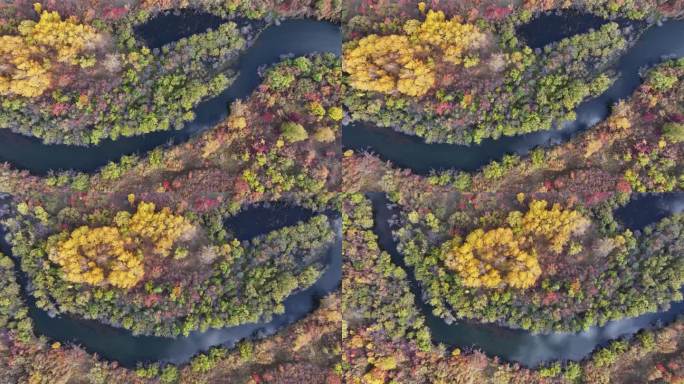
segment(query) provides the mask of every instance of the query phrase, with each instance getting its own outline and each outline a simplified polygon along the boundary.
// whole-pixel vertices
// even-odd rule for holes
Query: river
[[[123,137],[116,140],[103,140],[100,145],[89,147],[66,145],[45,145],[38,139],[11,132],[7,129],[0,129],[0,162],[9,162],[15,169],[25,169],[36,175],[43,175],[51,171],[71,169],[83,172],[92,172],[112,161],[118,160],[121,156],[137,153],[144,153],[163,144],[178,144],[224,120],[228,114],[228,106],[233,100],[247,98],[261,82],[258,72],[259,67],[279,62],[282,55],[292,54],[299,56],[318,52],[322,53],[329,52],[339,55],[341,50],[341,32],[339,26],[331,23],[305,19],[284,20],[280,25],[270,26],[261,32],[250,48],[240,57],[238,65],[239,74],[231,86],[219,95],[198,104],[194,110],[196,118],[181,130],[160,131],[133,137]],[[161,16],[162,27],[166,30],[174,30],[173,19]],[[196,14],[195,17],[202,18],[203,14]],[[148,23],[155,23],[157,19],[152,19]]]
[[[50,340],[79,345],[90,353],[95,353],[108,360],[116,361],[123,366],[134,367],[140,362],[158,362],[185,363],[198,353],[218,345],[231,347],[241,340],[268,336],[304,317],[318,307],[321,298],[338,289],[340,285],[342,260],[341,255],[341,220],[337,214],[327,212],[336,234],[336,239],[327,250],[324,259],[327,263],[324,273],[313,285],[303,290],[296,292],[284,300],[285,313],[278,315],[274,315],[269,322],[249,324],[219,329],[192,332],[189,336],[172,338],[151,336],[135,336],[128,330],[103,324],[95,320],[87,320],[65,315],[52,317],[35,305],[35,300],[28,290],[29,283],[26,275],[18,266],[18,259],[13,257],[22,292],[29,309],[29,315],[33,321],[35,334],[47,336]],[[247,209],[229,220],[228,224],[237,227],[226,227],[229,231],[241,226],[240,235],[244,241],[279,228],[273,227],[258,227],[252,225],[251,209]],[[272,214],[280,214],[279,227],[292,225],[313,215],[311,211],[291,206],[274,206]],[[0,252],[12,256],[11,248],[5,240],[3,230],[0,226]],[[258,214],[262,215],[271,208],[257,207]]]
[[[357,151],[369,151],[401,168],[408,168],[419,174],[428,174],[431,170],[454,169],[466,171],[475,171],[494,160],[498,160],[508,153],[524,155],[536,147],[549,147],[566,141],[579,132],[583,131],[605,119],[609,114],[611,106],[618,100],[628,98],[641,83],[640,68],[660,63],[663,57],[684,57],[684,21],[669,21],[660,26],[654,26],[645,31],[638,40],[619,60],[615,69],[621,74],[611,87],[598,97],[582,102],[575,110],[577,117],[575,121],[566,123],[547,131],[539,131],[523,135],[484,140],[481,144],[469,146],[450,144],[428,144],[422,138],[397,132],[390,128],[376,126],[366,122],[356,122],[343,127],[343,147]]]
[[[668,323],[674,321],[678,315],[684,313],[684,302],[674,302],[668,310],[610,322],[603,326],[592,327],[586,331],[578,333],[560,333],[536,334],[525,330],[509,328],[492,324],[483,324],[472,322],[460,322],[449,324],[432,313],[432,307],[422,300],[422,290],[419,282],[415,280],[413,269],[405,264],[403,256],[397,249],[389,222],[398,212],[396,207],[388,206],[390,202],[383,193],[370,193],[369,198],[373,201],[374,219],[374,231],[378,237],[379,246],[391,255],[392,261],[406,271],[410,282],[410,288],[415,297],[416,305],[425,317],[427,326],[431,332],[433,342],[468,350],[478,348],[490,356],[497,356],[506,361],[519,363],[528,367],[535,367],[545,362],[557,360],[581,360],[597,348],[617,338],[630,336],[642,329],[650,328],[659,323]],[[644,195],[629,202],[626,206],[615,211],[616,219],[635,229],[650,224],[668,215],[682,212],[684,208],[684,193],[662,195]],[[635,218],[635,213],[652,211],[657,212]]]

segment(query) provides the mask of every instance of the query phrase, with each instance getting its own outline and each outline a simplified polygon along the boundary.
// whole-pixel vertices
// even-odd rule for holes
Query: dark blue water
[[[620,59],[616,69],[620,75],[616,82],[603,94],[580,104],[575,110],[577,119],[555,127],[551,130],[485,140],[479,145],[470,146],[450,144],[427,144],[422,138],[397,132],[390,128],[375,126],[371,123],[357,122],[343,127],[343,147],[357,151],[369,151],[401,168],[408,168],[419,174],[428,174],[431,170],[454,169],[469,171],[475,171],[508,153],[526,155],[536,147],[549,147],[566,141],[578,133],[602,121],[609,115],[611,106],[620,99],[628,98],[641,83],[640,68],[661,62],[664,56],[671,57],[684,57],[684,21],[668,21],[660,27],[654,26],[643,33],[633,47]]]
[[[295,225],[300,222],[305,222],[318,213],[296,206],[283,203],[266,203],[246,209],[233,216],[227,218],[224,222],[225,227],[239,240],[241,241],[270,232],[276,229]]]
[[[598,16],[574,11],[560,13],[543,15],[534,19],[529,22],[518,27],[516,31],[517,36],[523,40],[528,47],[535,48],[542,48],[547,45],[575,35],[587,33],[591,31],[600,29],[602,25],[608,23],[609,21]],[[624,20],[616,20],[622,26],[627,22]]]
[[[205,13],[190,9],[182,9],[163,13],[151,20],[134,28],[134,33],[150,48],[159,48],[165,45],[190,36],[216,29],[222,24],[228,21],[216,15]]]
[[[55,341],[80,345],[88,352],[95,353],[108,360],[114,360],[125,366],[131,367],[140,362],[149,362],[156,361],[178,363],[186,362],[196,354],[220,345],[231,347],[243,339],[265,337],[303,318],[318,307],[320,299],[339,288],[341,281],[342,250],[341,235],[341,219],[331,214],[330,219],[336,234],[336,239],[330,246],[324,259],[327,264],[326,269],[317,282],[308,288],[295,293],[284,300],[285,313],[278,315],[274,315],[269,322],[257,323],[204,331],[196,331],[185,337],[170,338],[151,336],[135,336],[127,330],[106,325],[94,320],[87,320],[66,316],[49,317],[48,313],[36,307],[34,298],[27,291],[27,276],[16,266],[17,272],[24,296],[29,308],[29,315],[33,321],[35,333]],[[0,252],[12,256],[11,248],[5,240],[5,234],[0,226]],[[241,221],[247,222],[251,219],[246,214]],[[236,222],[237,226],[243,222]]]
[[[61,170],[72,169],[84,172],[91,172],[122,156],[137,153],[144,153],[163,144],[176,144],[187,140],[194,135],[212,127],[227,117],[229,104],[236,99],[243,99],[249,96],[261,81],[257,71],[260,66],[272,64],[280,61],[281,55],[292,54],[299,56],[316,52],[340,54],[341,48],[341,36],[340,27],[330,23],[303,19],[286,21],[278,26],[270,26],[260,34],[254,43],[241,57],[238,64],[239,74],[231,86],[219,95],[201,103],[194,110],[196,118],[181,130],[155,132],[139,136],[121,138],[115,141],[106,139],[97,147],[83,147],[67,145],[45,145],[38,139],[14,133],[6,129],[0,129],[0,162],[8,162],[15,168],[28,170],[35,175],[42,175],[51,170]],[[179,26],[164,24],[164,28],[170,31]]]
[[[642,329],[648,329],[659,323],[670,323],[684,312],[684,302],[674,302],[668,310],[610,322],[603,326],[590,328],[586,331],[578,333],[562,333],[536,334],[524,330],[508,328],[491,324],[482,324],[470,322],[460,322],[449,324],[432,313],[432,307],[421,299],[423,295],[421,286],[413,274],[413,268],[406,265],[403,256],[397,249],[389,221],[398,214],[397,206],[389,206],[390,202],[383,193],[373,193],[368,196],[373,201],[374,217],[374,231],[378,237],[379,246],[391,255],[392,261],[406,271],[410,281],[411,290],[431,332],[433,342],[464,349],[479,349],[491,356],[497,356],[509,362],[516,362],[528,367],[534,367],[545,362],[560,360],[581,360],[597,348],[606,344],[615,339],[632,335]],[[645,195],[633,200],[615,215],[618,220],[628,219],[630,223],[637,223],[641,228],[671,214],[681,212],[684,204],[684,192],[654,199],[651,195]],[[632,216],[655,209],[663,214],[636,218]]]

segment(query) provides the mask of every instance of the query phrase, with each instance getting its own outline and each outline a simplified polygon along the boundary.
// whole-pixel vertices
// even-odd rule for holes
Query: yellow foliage
[[[86,226],[82,226],[73,231],[69,238],[59,243],[57,247],[52,249],[50,253],[50,260],[60,265],[67,281],[82,283],[93,285],[101,284],[106,278],[108,283],[121,288],[129,288],[136,284],[143,276],[142,256],[126,249],[126,245],[129,240],[123,237],[117,228],[109,227],[90,228]]]
[[[464,53],[480,46],[485,41],[485,36],[475,25],[461,23],[456,17],[446,21],[444,13],[429,10],[424,21],[410,20],[404,24],[404,33],[384,36],[370,35],[359,40],[357,45],[344,51],[343,69],[350,74],[350,84],[357,89],[387,93],[397,92],[411,96],[423,96],[435,83],[435,60],[440,59],[455,65],[464,64]],[[468,66],[476,65],[477,58],[469,57],[467,61]]]
[[[609,124],[611,128],[618,129],[627,129],[631,128],[631,124],[630,119],[624,116],[616,116],[609,119]]]
[[[206,158],[208,158],[212,155],[221,147],[222,143],[221,141],[216,138],[209,138],[206,142],[202,150],[202,158],[208,159]]]
[[[399,35],[392,35],[384,36],[370,35],[360,40],[357,47],[346,52],[343,64],[345,70],[351,74],[350,79],[351,85],[357,89],[390,93],[396,91],[413,96],[423,95],[431,88],[435,81],[434,62],[421,58],[425,53],[421,47],[411,44],[407,36]]]
[[[535,200],[530,203],[528,212],[523,216],[519,227],[515,229],[517,234],[519,234],[524,240],[525,245],[532,247],[539,236],[550,242],[550,248],[555,254],[560,254],[570,238],[571,234],[575,231],[582,225],[584,221],[580,213],[574,210],[563,210],[557,202],[548,210],[548,202],[544,200]]]
[[[586,146],[584,155],[585,159],[590,157],[596,153],[602,148],[603,148],[603,143],[600,139],[596,138],[590,138],[592,139],[588,140]]]
[[[560,204],[554,204],[549,210],[547,200],[533,200],[529,205],[529,210],[524,214],[518,211],[511,211],[508,216],[508,226],[489,230],[477,229],[468,234],[463,244],[455,246],[447,257],[446,266],[459,274],[463,285],[471,287],[499,288],[505,286],[522,289],[531,288],[542,273],[537,257],[538,251],[547,247],[556,254],[560,254],[573,233],[583,226],[587,221],[577,211],[561,209]],[[521,203],[524,199],[524,194],[518,194],[517,198]]]
[[[447,266],[458,272],[464,285],[470,287],[477,287],[496,288],[504,284],[523,289],[533,285],[542,272],[535,254],[526,252],[520,249],[518,242],[514,237],[513,231],[509,228],[497,228],[486,232],[481,229],[477,229],[469,234],[462,245],[455,247],[451,258],[447,259]]]
[[[155,206],[153,203],[141,202],[138,206],[137,212],[132,216],[126,229],[138,239],[143,239],[154,244],[154,253],[163,256],[168,256],[172,247],[174,242],[184,234],[192,229],[192,225],[182,216],[173,214],[167,206],[160,211],[155,213]]]
[[[438,48],[441,50],[443,59],[448,62],[454,64],[461,64],[463,61],[463,55],[465,51],[477,48],[485,41],[485,35],[473,24],[461,23],[459,19],[455,17],[447,21],[443,12],[437,12],[430,10],[427,14],[425,21],[421,23],[416,20],[410,20],[404,24],[404,31],[414,40],[423,45],[427,44],[431,49]]]
[[[85,49],[87,44],[99,37],[95,29],[87,25],[79,24],[73,19],[62,20],[57,12],[43,11],[37,23],[31,20],[24,20],[19,24],[19,36],[11,35],[0,36],[0,59],[4,65],[0,70],[0,95],[18,95],[28,97],[38,97],[51,85],[51,75],[50,71],[56,62],[72,65],[80,64],[85,66],[91,63],[79,56]]]
[[[93,228],[82,226],[73,231],[67,238],[62,239],[49,249],[49,259],[61,267],[66,280],[73,282],[93,285],[108,284],[121,288],[128,289],[136,285],[144,277],[143,254],[144,246],[151,246],[155,254],[167,257],[173,245],[184,233],[192,229],[192,225],[184,217],[172,214],[167,207],[155,213],[155,205],[151,203],[141,202],[133,215],[125,211],[118,212],[114,220],[115,226],[108,226]]]
[[[227,123],[228,127],[234,130],[241,130],[245,128],[246,128],[247,124],[246,118],[244,116],[234,115],[236,114],[231,114],[228,119]]]

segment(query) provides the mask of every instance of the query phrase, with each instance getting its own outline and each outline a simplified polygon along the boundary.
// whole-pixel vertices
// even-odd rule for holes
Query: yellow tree
[[[560,254],[565,246],[568,242],[572,233],[583,227],[586,221],[578,211],[564,209],[557,203],[548,209],[548,202],[544,200],[535,200],[530,203],[528,211],[524,215],[518,225],[513,227],[517,234],[522,237],[526,246],[536,246],[541,238],[550,243],[550,248],[555,254]]]
[[[461,23],[456,17],[447,21],[443,12],[429,11],[424,21],[410,20],[403,25],[404,34],[394,34],[385,36],[369,35],[349,45],[344,51],[343,69],[350,74],[350,84],[357,89],[391,94],[397,92],[415,97],[425,95],[434,86],[436,62],[441,61],[456,65],[463,64],[467,66],[475,65],[478,60],[474,57],[463,57],[467,52],[478,48],[486,41],[486,36],[475,25]]]
[[[118,229],[113,227],[106,227],[90,228],[86,226],[82,226],[73,231],[65,240],[59,242],[57,246],[51,249],[49,256],[50,260],[60,265],[66,280],[77,283],[84,283],[92,285],[97,285],[103,283],[108,283],[121,288],[127,289],[132,287],[143,277],[144,273],[141,254],[126,249],[129,239],[122,237]]]
[[[190,222],[182,216],[173,214],[168,207],[156,212],[154,203],[140,202],[134,215],[126,211],[117,212],[113,221],[114,226],[108,226],[92,228],[85,226],[80,227],[68,234],[57,235],[49,240],[52,244],[49,248],[49,259],[60,266],[66,280],[73,282],[94,285],[110,284],[120,288],[128,289],[136,285],[144,276],[143,260],[147,250],[151,248],[151,253],[164,257],[169,255],[174,244],[184,235],[194,228]],[[134,202],[134,195],[129,195],[129,201]]]
[[[95,65],[93,60],[81,55],[86,49],[88,44],[92,44],[100,38],[95,28],[81,24],[72,18],[63,21],[57,12],[42,11],[38,22],[31,20],[25,20],[20,23],[18,29],[20,35],[8,35],[0,36],[0,55],[3,65],[0,65],[0,95],[18,95],[28,97],[38,97],[51,86],[51,72],[57,63],[85,67]]]
[[[192,230],[193,226],[187,219],[179,215],[174,215],[168,207],[166,207],[155,213],[155,204],[145,202],[141,202],[138,206],[136,213],[132,216],[126,229],[129,231],[129,236],[136,237],[153,245],[153,252],[158,255],[163,256],[168,256],[173,245],[182,235]]]
[[[476,229],[467,236],[464,243],[454,248],[447,260],[446,265],[457,272],[461,278],[463,285],[470,287],[477,287],[496,288],[509,285],[515,288],[525,289],[533,285],[542,272],[535,254],[527,252],[521,249],[510,228],[497,228],[485,232],[481,229]]]
[[[387,93],[396,91],[413,96],[423,95],[431,88],[435,81],[434,62],[421,57],[420,47],[411,44],[407,36],[397,35],[380,36],[370,35],[360,40],[356,47],[345,52],[343,64],[344,70],[350,73],[350,84],[357,89]]]
[[[448,268],[457,272],[461,278],[462,284],[469,287],[500,288],[506,286],[521,289],[532,287],[541,274],[541,268],[537,257],[538,253],[548,249],[557,254],[561,253],[573,234],[586,227],[588,220],[575,210],[563,209],[558,203],[548,208],[548,202],[544,200],[534,200],[529,205],[528,212],[513,211],[509,213],[507,220],[508,226],[500,227],[489,230],[477,229],[468,234],[463,244],[455,246],[447,256],[445,263]],[[521,203],[524,199],[524,195],[520,193],[517,197]]]

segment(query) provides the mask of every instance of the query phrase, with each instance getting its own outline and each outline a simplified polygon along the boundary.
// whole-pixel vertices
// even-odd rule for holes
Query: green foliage
[[[14,237],[14,246],[25,250],[27,273],[35,283],[34,290],[38,306],[47,310],[90,316],[106,323],[117,324],[136,333],[173,336],[211,327],[218,328],[262,321],[283,310],[282,302],[296,290],[305,288],[316,282],[322,273],[326,251],[335,237],[327,216],[319,215],[304,223],[270,232],[243,244],[226,236],[216,236],[215,243],[193,244],[175,251],[174,258],[163,263],[168,265],[164,273],[170,275],[165,279],[144,280],[129,292],[109,286],[75,284],[60,278],[58,267],[48,262],[45,241],[34,243],[35,237],[20,234]],[[50,224],[57,219],[69,221],[76,225],[116,222],[132,231],[141,226],[147,229],[148,235],[153,227],[140,220],[134,220],[134,216],[103,213],[88,216],[89,222],[83,223],[83,218],[63,210],[57,217],[49,216]],[[189,260],[208,271],[208,277],[193,286],[177,286],[179,277],[174,267]],[[27,232],[17,231],[26,235],[34,230],[33,222],[27,218],[21,222]],[[134,297],[154,295],[152,306]],[[222,232],[222,220],[218,216],[217,225]],[[160,245],[165,242],[154,242],[157,249]],[[38,267],[43,264],[51,266],[47,268]],[[213,292],[209,296],[202,292]],[[165,313],[161,317],[154,313]],[[237,274],[242,279],[234,279]]]
[[[370,202],[360,194],[356,194],[347,199],[343,211],[345,241],[344,245],[345,259],[349,264],[348,279],[355,289],[343,290],[342,305],[349,313],[357,313],[361,315],[364,323],[373,324],[382,329],[394,340],[405,338],[415,340],[421,350],[428,351],[431,346],[430,332],[424,323],[424,319],[415,305],[415,299],[410,290],[406,274],[402,268],[394,264],[389,254],[379,249],[376,235],[370,230],[373,226],[373,212]]]
[[[471,187],[472,183],[472,179],[469,173],[462,172],[458,173],[454,180],[453,184],[455,188],[459,191],[468,191]]]
[[[175,365],[166,365],[161,371],[161,373],[159,377],[162,384],[172,384],[177,382],[179,377],[178,370]]]
[[[90,41],[86,44],[92,52],[75,63],[85,68],[97,61],[97,71],[83,71],[77,75],[81,81],[70,80],[74,76],[66,76],[57,88],[31,103],[21,103],[22,96],[10,96],[7,102],[0,104],[0,128],[8,128],[21,133],[38,137],[47,143],[61,143],[79,145],[97,145],[104,139],[114,139],[182,127],[184,123],[194,118],[193,108],[202,100],[218,94],[230,84],[235,73],[230,67],[238,53],[246,47],[246,42],[234,22],[226,22],[214,30],[194,35],[166,45],[156,54],[136,41],[130,23],[107,31],[115,34],[113,38],[122,42],[118,47],[108,43],[106,38],[101,41]],[[214,67],[221,70],[207,70]],[[76,36],[72,32],[71,41]]]
[[[614,341],[607,347],[601,349],[593,354],[592,360],[596,366],[601,367],[609,366],[615,362],[621,353],[625,352],[628,346],[627,341]]]
[[[547,46],[538,54],[528,47],[522,46],[514,35],[515,29],[501,31],[501,38],[508,41],[507,46],[487,60],[487,64],[499,69],[487,72],[487,80],[459,81],[454,79],[469,78],[472,74],[468,68],[459,68],[452,66],[450,71],[441,75],[447,80],[447,85],[418,99],[400,95],[354,90],[345,99],[345,104],[353,120],[364,120],[423,137],[429,142],[443,142],[463,144],[480,143],[483,139],[523,134],[550,129],[554,121],[574,120],[573,109],[586,98],[602,94],[613,81],[606,73],[614,59],[627,48],[627,42],[618,24],[611,22],[601,26],[598,30],[568,38]],[[437,54],[431,51],[426,56],[434,60]],[[359,43],[360,39],[347,43],[351,47]],[[479,65],[480,70],[489,71],[483,65]],[[381,36],[388,31],[380,31]]]
[[[293,122],[286,122],[281,125],[281,129],[282,137],[287,141],[291,143],[302,141],[308,139],[308,134],[304,127],[301,124]]]
[[[684,141],[684,124],[680,123],[665,123],[662,129],[663,135],[669,142],[674,143],[679,143]]]
[[[582,373],[582,368],[579,363],[573,362],[568,362],[563,373],[563,378],[564,378],[572,383],[576,383],[581,379]]]
[[[272,70],[267,73],[266,79],[266,83],[276,91],[279,91],[288,88],[295,80],[294,74],[285,70]]]
[[[548,366],[543,367],[538,370],[540,376],[546,378],[551,378],[556,377],[560,374],[562,370],[560,362],[556,362]]]
[[[31,319],[28,315],[28,309],[22,301],[22,295],[19,284],[15,281],[14,261],[0,252],[0,328],[11,330],[16,332],[20,340],[27,341],[33,337],[32,323]]]
[[[670,89],[676,84],[678,80],[677,76],[667,74],[663,71],[659,70],[651,71],[647,80],[647,82],[657,90],[662,92]]]

